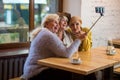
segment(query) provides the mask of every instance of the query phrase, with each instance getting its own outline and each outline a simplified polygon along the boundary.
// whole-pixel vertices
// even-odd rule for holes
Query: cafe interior
[[[89,28],[92,33],[92,48],[88,51],[81,51],[76,53],[79,55],[80,63],[72,63],[69,58],[53,58],[55,57],[38,60],[38,65],[43,65],[49,67],[60,69],[71,72],[80,74],[84,76],[95,72],[99,72],[99,73],[95,75],[97,76],[97,80],[120,80],[120,20],[119,22],[120,16],[120,0],[0,0],[0,80],[23,80],[19,77],[23,74],[23,69],[26,59],[29,54],[29,50],[31,43],[30,36],[30,32],[36,28],[39,27],[45,15],[52,13],[63,12],[67,12],[71,14],[71,16],[79,16],[82,20],[82,26],[85,27]]]

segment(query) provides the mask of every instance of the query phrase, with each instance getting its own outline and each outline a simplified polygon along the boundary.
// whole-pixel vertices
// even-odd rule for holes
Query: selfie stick
[[[90,28],[87,33],[90,31],[99,20],[102,16],[100,16]]]
[[[96,13],[100,13],[100,16],[90,28],[87,33],[91,30],[94,26],[100,19],[103,15],[104,11],[104,7],[95,7]]]

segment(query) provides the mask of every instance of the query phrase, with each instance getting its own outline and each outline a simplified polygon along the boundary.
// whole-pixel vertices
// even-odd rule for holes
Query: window
[[[30,41],[29,39],[29,35],[30,31],[36,27],[38,27],[40,25],[41,21],[46,14],[51,13],[55,13],[59,11],[62,11],[62,2],[64,1],[60,0],[0,0],[0,49],[7,48],[21,47],[25,46],[29,46]]]

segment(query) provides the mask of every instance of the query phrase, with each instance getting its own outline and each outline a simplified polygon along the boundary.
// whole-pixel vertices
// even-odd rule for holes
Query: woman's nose
[[[75,24],[73,26],[75,30],[77,28]]]

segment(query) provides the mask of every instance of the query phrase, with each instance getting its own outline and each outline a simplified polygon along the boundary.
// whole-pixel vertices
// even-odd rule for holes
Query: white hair
[[[59,15],[55,14],[47,14],[42,21],[42,26],[45,27],[46,27],[46,23],[50,21],[57,20],[59,20]]]
[[[35,28],[34,30],[30,32],[30,41],[32,41],[37,35],[44,26],[45,28],[46,22],[47,22],[55,20],[59,20],[59,16],[56,14],[47,14],[42,21],[42,28],[40,27]]]

